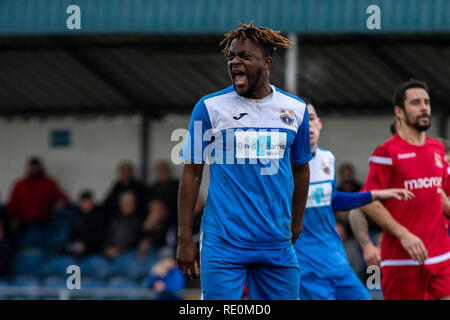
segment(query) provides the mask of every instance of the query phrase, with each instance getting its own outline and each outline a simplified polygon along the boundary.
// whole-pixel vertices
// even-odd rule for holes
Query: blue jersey
[[[310,183],[308,197],[303,222],[303,230],[295,246],[300,268],[300,272],[302,276],[310,273],[320,277],[327,277],[340,276],[350,268],[342,242],[335,226],[335,219],[334,210],[346,210],[364,205],[371,201],[371,192],[357,193],[336,192],[335,157],[331,152],[318,147],[310,163]]]
[[[189,127],[189,134],[185,142],[181,159],[190,163],[204,164],[210,162],[210,182],[207,201],[202,219],[201,231],[213,233],[234,245],[245,248],[281,248],[290,246],[291,233],[290,227],[293,187],[292,164],[299,165],[309,162],[311,158],[308,114],[305,103],[297,97],[288,94],[271,85],[273,93],[261,99],[249,99],[239,96],[232,86],[219,92],[205,96],[196,105],[193,111]]]

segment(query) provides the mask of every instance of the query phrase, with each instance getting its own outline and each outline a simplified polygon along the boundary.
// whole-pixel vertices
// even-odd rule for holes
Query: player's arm
[[[310,173],[309,162],[312,158],[309,127],[309,116],[307,108],[305,106],[302,120],[293,143],[290,157],[294,183],[294,190],[292,200],[291,225],[290,226],[292,234],[292,243],[295,244],[302,230],[304,210],[305,210],[309,187]]]
[[[363,207],[362,206],[363,211],[379,226],[399,239],[400,242],[403,247],[413,259],[418,261],[421,265],[427,258],[427,251],[421,239],[413,234],[402,225],[396,221],[380,201],[375,201]]]
[[[192,279],[200,275],[199,260],[199,255],[198,250],[192,238],[192,234],[195,206],[198,196],[201,182],[204,163],[203,152],[210,142],[205,139],[207,131],[213,128],[203,98],[195,106],[191,116],[189,127],[189,131],[184,144],[181,156],[185,163],[183,166],[178,193],[178,236],[177,259],[179,267],[188,278]]]
[[[292,235],[292,243],[295,244],[302,230],[302,224],[308,193],[310,176],[309,163],[298,165],[292,165],[293,176],[294,184],[294,189],[292,201],[291,227]]]
[[[349,223],[355,238],[361,247],[363,251],[363,256],[365,261],[368,266],[373,265],[379,265],[381,258],[380,249],[373,244],[369,236],[369,231],[367,218],[362,210],[358,208],[351,210],[349,214]]]
[[[178,196],[178,240],[177,257],[178,265],[185,275],[191,279],[192,279],[200,275],[199,266],[199,255],[198,250],[192,238],[192,231],[193,225],[195,204],[198,197],[202,176],[203,164],[184,164],[181,177]]]
[[[442,198],[444,211],[444,215],[448,218],[450,219],[450,200],[443,190],[441,193],[442,194]]]

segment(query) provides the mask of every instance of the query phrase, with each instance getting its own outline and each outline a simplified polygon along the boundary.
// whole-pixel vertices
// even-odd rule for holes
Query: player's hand
[[[428,253],[421,239],[416,236],[410,232],[407,232],[399,238],[401,244],[411,257],[413,259],[417,261],[422,265],[427,258]]]
[[[381,260],[381,258],[380,249],[370,242],[363,247],[363,256],[367,266],[375,265],[379,265]]]
[[[200,275],[199,258],[199,253],[197,248],[195,244],[192,239],[188,240],[182,239],[178,239],[177,255],[177,259],[178,265],[180,269],[186,277],[192,280],[196,278]]]
[[[393,189],[373,190],[371,191],[372,199],[374,202],[376,200],[383,201],[387,200],[394,199],[401,201],[406,201],[414,198],[416,196],[410,191],[405,189],[391,188]]]
[[[303,224],[299,224],[294,226],[291,225],[291,230],[292,234],[291,241],[294,246],[301,233],[303,228],[302,225]]]

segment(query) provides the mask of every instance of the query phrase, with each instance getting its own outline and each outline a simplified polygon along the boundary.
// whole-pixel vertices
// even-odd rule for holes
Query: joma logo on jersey
[[[433,188],[435,187],[440,188],[442,183],[442,177],[426,177],[424,178],[414,179],[405,181],[404,184],[405,189],[412,190],[414,190],[426,188]]]

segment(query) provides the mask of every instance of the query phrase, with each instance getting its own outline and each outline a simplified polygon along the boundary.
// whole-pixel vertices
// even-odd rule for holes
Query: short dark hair
[[[394,106],[398,106],[404,109],[404,103],[406,92],[408,89],[415,88],[420,88],[424,89],[429,95],[429,90],[427,85],[426,82],[425,82],[412,78],[407,81],[401,84],[395,89],[393,97],[393,102]]]
[[[93,195],[91,191],[89,190],[85,190],[81,192],[79,198],[81,200],[86,200],[90,199],[91,200],[93,199]]]
[[[31,165],[41,166],[41,162],[40,158],[36,157],[32,157],[28,160],[28,164]]]
[[[300,98],[305,102],[306,105],[312,105],[312,102],[310,98],[305,96]]]

